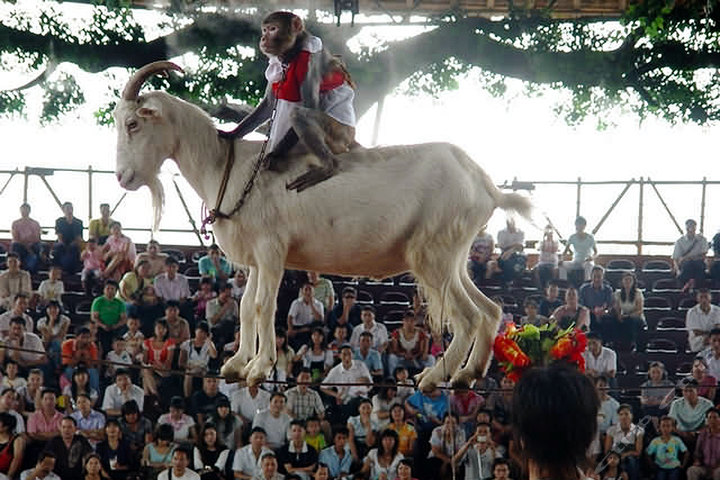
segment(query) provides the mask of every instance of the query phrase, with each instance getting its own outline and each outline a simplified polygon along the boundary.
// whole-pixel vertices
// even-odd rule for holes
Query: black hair
[[[139,414],[140,412],[139,406],[136,400],[132,399],[122,404],[121,408],[121,412],[122,416],[130,414]]]
[[[633,272],[625,272],[621,277],[630,276],[633,281],[629,292],[626,296],[625,288],[620,288],[620,297],[622,302],[635,302],[635,300],[637,289],[637,280]]]
[[[15,316],[10,319],[9,323],[10,325],[14,324],[18,324],[25,328],[26,326],[26,320],[21,316]]]
[[[0,412],[0,423],[5,426],[8,430],[10,434],[14,434],[17,423],[16,417],[7,412]]]
[[[43,449],[38,456],[37,463],[41,463],[45,458],[57,459],[57,458],[56,454],[52,451]]]
[[[106,280],[105,285],[106,286],[110,285],[115,287],[116,289],[119,288],[119,283],[116,281],[111,279],[107,279],[109,280]]]
[[[174,438],[174,431],[172,425],[168,424],[161,424],[157,426],[155,433],[155,440],[164,440],[169,442],[173,442]]]
[[[571,366],[557,363],[549,367],[529,369],[521,378],[515,387],[512,404],[514,434],[518,445],[523,445],[523,456],[527,459],[531,459],[541,468],[547,470],[549,478],[560,480],[577,478],[577,467],[586,461],[586,452],[596,433],[597,427],[597,415],[600,403],[591,380]],[[548,432],[558,432],[557,435],[548,436]]]
[[[389,429],[385,429],[380,433],[379,439],[377,443],[378,452],[378,457],[386,453],[383,446],[382,442],[383,438],[394,438],[394,444],[391,451],[392,458],[394,458],[397,454],[399,446],[399,437],[397,432],[393,430]]]
[[[166,341],[169,335],[169,327],[168,322],[164,319],[161,318],[155,321],[155,326],[160,325],[162,325],[165,329],[165,334],[164,338],[160,339],[163,341]]]
[[[369,305],[366,305],[362,307],[361,312],[363,312],[368,311],[373,313],[374,316],[376,314],[376,310],[373,306]]]

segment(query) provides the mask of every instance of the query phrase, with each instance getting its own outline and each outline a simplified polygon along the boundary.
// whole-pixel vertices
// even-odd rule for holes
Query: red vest
[[[277,99],[292,102],[297,102],[301,101],[301,97],[300,88],[307,75],[310,57],[311,53],[303,49],[290,63],[287,68],[284,79],[278,82],[274,82],[272,86],[273,93]],[[326,75],[322,80],[320,87],[320,92],[323,93],[338,87],[345,82],[345,74],[340,70],[334,70]]]

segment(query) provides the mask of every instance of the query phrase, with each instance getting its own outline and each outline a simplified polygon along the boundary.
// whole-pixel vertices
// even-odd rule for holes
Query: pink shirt
[[[58,432],[59,434],[61,421],[64,417],[64,415],[56,410],[54,416],[49,419],[39,410],[34,412],[28,417],[27,430],[28,433],[47,433]]]
[[[85,250],[82,255],[83,265],[85,270],[101,270],[104,268],[102,251],[97,248],[93,251]]]
[[[41,228],[38,222],[29,218],[20,218],[12,223],[11,229],[13,241],[21,243],[35,243],[40,242],[41,232]]]
[[[127,247],[127,259],[134,263],[136,255],[136,249],[133,243],[128,236],[122,235],[116,238],[114,235],[110,235],[106,241],[106,245],[108,246],[111,253],[115,253],[123,250]]]

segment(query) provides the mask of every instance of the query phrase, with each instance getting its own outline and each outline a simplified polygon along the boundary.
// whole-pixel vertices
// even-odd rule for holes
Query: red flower
[[[495,356],[499,362],[506,362],[510,364],[515,368],[522,369],[530,366],[531,362],[530,358],[520,349],[516,342],[503,335],[495,337],[493,348]]]

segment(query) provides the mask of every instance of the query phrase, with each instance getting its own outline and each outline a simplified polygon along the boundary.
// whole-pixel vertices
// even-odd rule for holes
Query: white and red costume
[[[311,55],[321,52],[322,48],[322,42],[319,38],[309,35],[300,53],[287,65],[283,66],[279,58],[271,57],[265,73],[266,79],[272,83],[272,90],[277,102],[275,115],[269,136],[269,143],[268,147],[271,151],[290,129],[290,114],[296,107],[301,106],[301,86],[307,75]],[[354,127],[356,123],[355,113],[353,107],[354,91],[346,81],[345,73],[339,70],[328,73],[323,79],[320,86],[319,109],[342,124]]]

